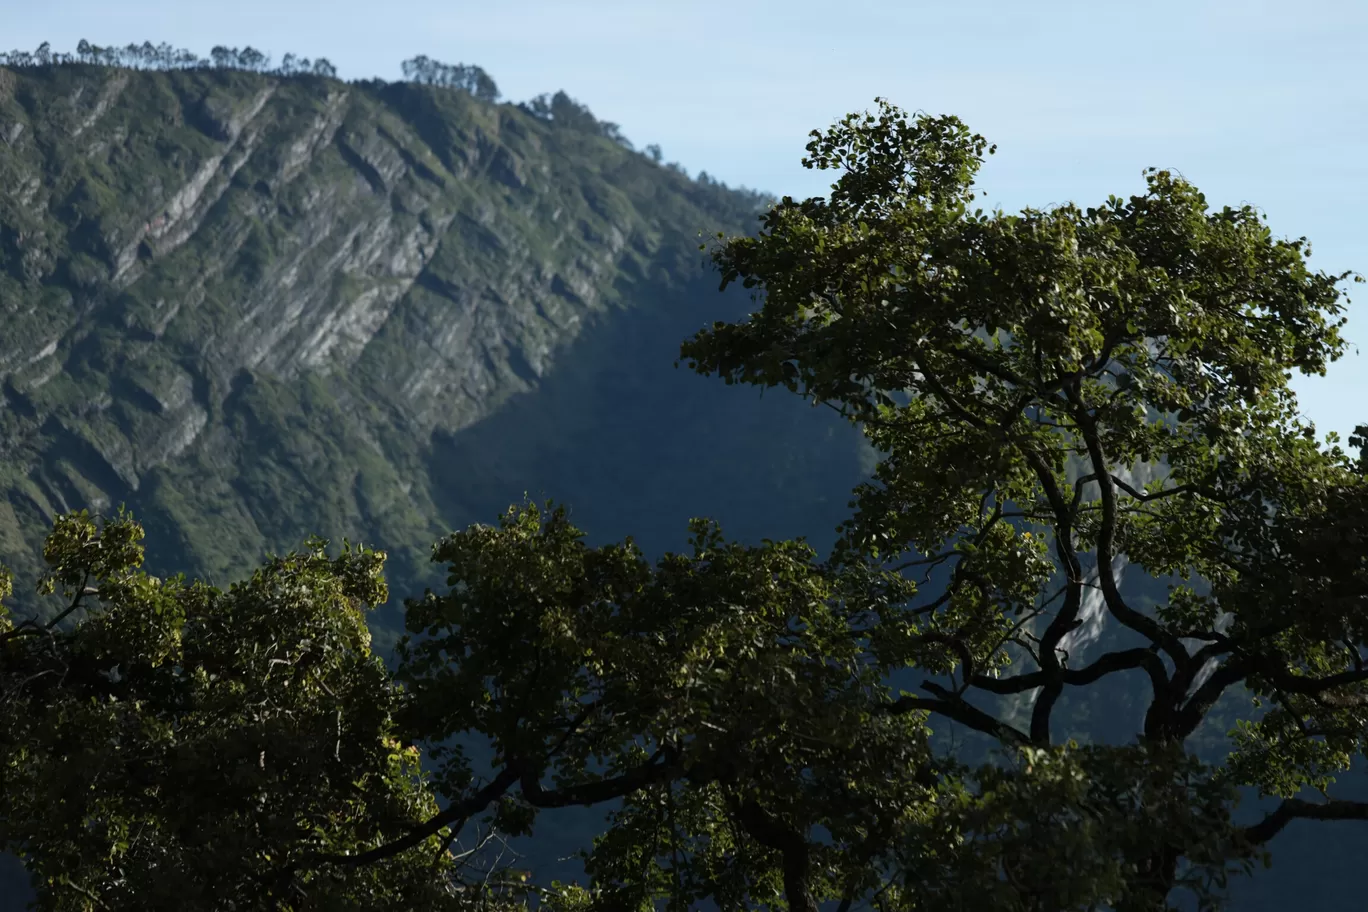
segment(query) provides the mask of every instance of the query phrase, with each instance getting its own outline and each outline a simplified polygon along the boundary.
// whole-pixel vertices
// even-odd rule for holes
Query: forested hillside
[[[557,111],[499,105],[459,89],[415,82],[348,84],[311,74],[282,76],[231,68],[155,71],[69,63],[0,70],[0,224],[0,368],[3,372],[0,544],[22,579],[35,577],[42,531],[58,511],[128,505],[147,525],[156,566],[224,581],[310,534],[380,543],[389,551],[396,592],[410,593],[425,578],[428,547],[439,534],[496,512],[523,494],[567,498],[600,515],[585,523],[594,535],[639,534],[654,547],[681,540],[689,511],[735,516],[748,535],[830,531],[854,472],[856,440],[824,436],[831,423],[793,403],[731,395],[671,368],[680,339],[711,320],[744,313],[744,297],[719,297],[697,247],[702,233],[749,230],[760,199],[679,173],[607,136],[592,116],[560,95]],[[832,500],[832,509],[812,513],[813,498]]]
[[[850,511],[850,491],[876,467],[870,442],[830,408],[814,408],[777,366],[781,351],[826,385],[828,406],[853,396],[846,361],[877,349],[882,328],[813,355],[780,320],[762,325],[777,338],[746,339],[705,366],[728,383],[676,366],[682,342],[716,321],[743,322],[763,301],[719,280],[699,245],[720,233],[744,239],[775,201],[666,164],[658,147],[640,150],[563,92],[512,105],[482,69],[414,57],[400,82],[340,82],[328,61],[270,61],[256,51],[216,48],[206,61],[164,45],[106,49],[83,43],[76,55],[9,53],[0,68],[0,563],[14,569],[16,614],[47,621],[67,603],[35,594],[54,520],[79,508],[110,516],[123,504],[146,528],[147,567],[160,579],[183,573],[224,588],[315,535],[385,550],[390,600],[369,616],[378,651],[392,666],[406,598],[445,588],[447,568],[432,561],[434,541],[481,541],[497,564],[500,533],[482,529],[525,498],[563,502],[592,545],[632,537],[650,559],[685,547],[690,517],[714,517],[727,538],[750,544],[805,536],[824,554]],[[1095,567],[1072,605],[1078,622],[1054,638],[1078,666],[1116,652],[1133,664],[1096,672],[1092,687],[1060,690],[1052,738],[1124,746],[1144,727],[1157,673],[1108,613]],[[1236,884],[1236,911],[1282,908],[1295,897],[1315,908],[1350,907],[1360,891],[1337,875],[1368,837],[1360,821],[1296,821],[1269,843],[1279,865]],[[578,862],[562,860],[604,829],[605,802],[548,804],[535,835],[514,842],[540,880],[584,874]],[[833,245],[735,265],[735,275],[813,282],[808,301],[825,301],[808,269],[817,262],[836,283],[861,255],[840,260]],[[1189,734],[1194,755],[1219,764],[1250,695],[1238,678]],[[886,479],[921,479],[920,452],[949,487],[971,452],[955,463],[946,434],[894,452]],[[1120,557],[1114,564],[1126,599],[1142,613],[1160,615],[1179,572],[1154,577]],[[1040,687],[1024,685],[980,702],[1026,731]],[[914,508],[898,503],[860,515],[890,541],[916,524]],[[838,603],[807,563],[767,544],[755,552]],[[935,721],[937,747],[993,731],[964,714]],[[939,564],[928,569],[923,596],[949,602],[955,580]],[[1123,484],[1164,483],[1131,459]],[[916,655],[907,687],[945,657]],[[1071,453],[1068,479],[1083,497],[1082,456]],[[795,731],[822,724],[815,709],[798,707]],[[756,700],[757,714],[789,711],[773,697]],[[986,575],[1016,572],[1017,550]],[[1015,536],[1034,520],[1020,515],[1010,521]],[[991,388],[991,373],[963,389]],[[547,531],[536,547],[560,547]]]

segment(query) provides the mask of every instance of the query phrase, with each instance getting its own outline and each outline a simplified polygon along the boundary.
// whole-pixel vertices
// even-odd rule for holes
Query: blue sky
[[[1248,202],[1264,210],[1275,235],[1311,238],[1317,269],[1368,271],[1368,3],[1321,0],[1276,3],[1259,0],[1114,2],[845,0],[839,3],[800,0],[657,2],[650,0],[382,0],[218,0],[0,0],[0,46],[31,49],[44,40],[67,52],[83,37],[100,45],[166,41],[205,55],[215,43],[332,60],[342,77],[399,77],[399,61],[417,54],[484,66],[512,101],[563,88],[640,145],[660,143],[667,158],[735,184],[798,197],[824,193],[830,177],[799,166],[808,132],[884,96],[907,109],[956,114],[1000,148],[980,177],[989,203],[1009,209],[1072,201],[1086,206],[1143,189],[1142,169],[1152,165],[1179,171],[1204,191],[1213,206]],[[1324,430],[1348,431],[1368,418],[1368,285],[1350,285],[1348,338],[1366,349],[1333,365],[1328,377],[1296,380],[1304,411]]]

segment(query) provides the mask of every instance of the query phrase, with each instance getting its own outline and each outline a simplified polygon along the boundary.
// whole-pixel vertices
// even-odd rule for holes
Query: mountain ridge
[[[0,488],[0,544],[23,577],[37,574],[41,533],[56,513],[82,506],[104,511],[128,502],[149,527],[152,560],[222,582],[245,570],[266,550],[287,548],[308,532],[362,535],[392,548],[399,577],[424,578],[427,545],[451,526],[434,502],[428,462],[433,440],[448,440],[544,382],[559,353],[592,326],[669,297],[672,307],[722,319],[743,314],[741,298],[730,296],[723,310],[698,304],[710,282],[697,249],[702,233],[747,231],[764,198],[682,175],[584,120],[565,126],[531,108],[482,100],[459,88],[209,68],[161,71],[65,63],[0,70],[0,179],[19,190],[0,199]],[[699,318],[674,320],[672,346],[705,323]]]

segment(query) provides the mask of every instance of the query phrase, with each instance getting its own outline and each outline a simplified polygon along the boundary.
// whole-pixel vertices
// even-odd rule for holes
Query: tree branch
[[[647,786],[658,783],[674,775],[682,775],[683,771],[678,762],[678,752],[671,746],[662,746],[648,762],[620,775],[587,783],[571,785],[560,789],[544,790],[532,771],[523,772],[519,782],[523,796],[532,806],[543,809],[578,805],[587,806],[623,797]]]
[[[1069,388],[1066,392],[1075,409],[1074,417],[1083,436],[1098,482],[1103,515],[1096,546],[1099,580],[1108,611],[1118,622],[1142,635],[1169,654],[1180,674],[1190,663],[1190,656],[1180,640],[1157,621],[1131,608],[1120,594],[1113,567],[1117,519],[1116,486],[1108,469],[1095,418],[1089,414],[1077,389]],[[1167,681],[1164,690],[1156,689],[1155,699],[1146,718],[1146,734],[1156,734],[1170,726],[1177,707],[1171,705]]]
[[[1051,468],[1039,454],[1032,451],[1023,452],[1042,487],[1054,515],[1053,527],[1056,552],[1066,576],[1064,603],[1046,629],[1041,639],[1037,659],[1041,667],[1042,685],[1032,710],[1031,737],[1037,744],[1048,744],[1050,739],[1050,716],[1063,690],[1063,667],[1058,654],[1058,645],[1069,632],[1075,628],[1082,602],[1083,573],[1074,544],[1074,509],[1066,502]]]
[[[347,867],[360,867],[392,857],[418,845],[447,826],[461,827],[470,817],[483,811],[494,801],[500,797],[520,779],[521,773],[516,765],[510,764],[492,781],[481,790],[461,801],[456,802],[398,839],[356,855],[321,855],[316,860]]]
[[[1270,840],[1295,819],[1333,820],[1368,820],[1368,802],[1334,799],[1323,803],[1311,802],[1295,798],[1283,799],[1279,807],[1258,823],[1244,829],[1244,837],[1257,846]]]
[[[1368,681],[1368,669],[1359,669],[1337,673],[1324,677],[1314,677],[1295,674],[1276,665],[1259,663],[1252,666],[1251,673],[1267,676],[1280,689],[1288,692],[1320,698],[1324,698],[1325,692],[1335,688]]]
[[[1113,473],[1110,477],[1113,483],[1132,497],[1142,502],[1157,500],[1182,494],[1195,493],[1205,493],[1198,486],[1191,484],[1184,484],[1147,494],[1135,488]]]
[[[1092,663],[1080,669],[1062,668],[1061,673],[1063,683],[1072,686],[1085,686],[1093,683],[1105,676],[1116,672],[1140,668],[1147,672],[1154,686],[1161,687],[1167,684],[1166,672],[1161,659],[1152,649],[1144,647],[1134,648],[1105,654]],[[972,681],[971,686],[1000,695],[1010,695],[1045,686],[1047,678],[1045,671],[1037,671],[1005,678],[995,678],[984,675],[976,675]]]
[[[781,854],[785,895],[789,909],[793,912],[818,912],[818,904],[810,889],[810,867],[809,848],[801,833],[766,810],[755,799],[748,799],[733,804],[735,814],[746,832],[761,845]]]
[[[1004,743],[1031,744],[1031,738],[1016,728],[999,720],[965,701],[961,697],[933,682],[925,681],[921,686],[931,692],[937,694],[937,698],[929,698],[913,695],[905,695],[878,710],[892,714],[900,714],[917,711],[930,711],[946,717],[992,737]]]

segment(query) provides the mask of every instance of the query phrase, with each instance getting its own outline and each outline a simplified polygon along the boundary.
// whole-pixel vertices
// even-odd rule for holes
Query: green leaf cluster
[[[70,603],[49,622],[7,623],[0,645],[2,687],[0,841],[21,854],[40,889],[41,910],[465,908],[454,856],[433,835],[422,850],[382,864],[355,867],[345,860],[411,829],[438,811],[415,748],[399,739],[394,717],[402,697],[381,660],[371,652],[365,612],[387,598],[382,553],[347,545],[332,557],[321,539],[268,563],[226,592],[180,578],[159,579],[140,571],[142,528],[122,512],[100,524],[83,513],[60,517],[44,549],[50,569],[41,586]]]

